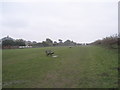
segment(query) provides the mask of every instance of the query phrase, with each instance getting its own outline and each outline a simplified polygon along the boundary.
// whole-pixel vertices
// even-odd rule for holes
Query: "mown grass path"
[[[71,47],[73,48],[65,47],[56,47],[42,48],[22,49],[7,50],[3,50],[3,87],[18,88],[68,88],[113,88],[117,87],[118,75],[117,66],[118,68],[118,54],[117,50],[111,50],[106,48],[94,46],[83,46],[79,47]],[[55,54],[59,56],[56,58],[51,57],[47,57],[44,52],[46,49],[50,49],[55,51]]]

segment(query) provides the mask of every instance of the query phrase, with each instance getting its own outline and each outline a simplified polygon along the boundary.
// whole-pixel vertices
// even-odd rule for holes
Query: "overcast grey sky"
[[[55,0],[57,1],[51,0],[40,0],[39,2],[36,0],[36,2],[32,0],[28,1],[29,0],[25,0],[26,2],[21,1],[19,0],[15,1],[13,0],[13,2],[1,2],[0,5],[0,30],[2,30],[2,34],[1,34],[0,38],[4,37],[8,35],[16,39],[21,38],[27,40],[34,41],[38,41],[40,42],[48,38],[52,39],[54,41],[58,41],[58,39],[62,39],[64,41],[68,39],[72,40],[76,42],[83,43],[92,42],[98,39],[118,33],[118,5],[117,0],[99,0],[96,2],[97,0],[86,0],[81,2],[77,0]]]

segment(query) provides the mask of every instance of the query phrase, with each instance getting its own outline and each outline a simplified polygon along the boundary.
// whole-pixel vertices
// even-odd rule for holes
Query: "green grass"
[[[117,50],[113,50],[101,47],[93,46],[82,46],[80,47],[75,47],[71,48],[65,47],[57,47],[39,48],[23,49],[19,49],[3,50],[3,59],[2,63],[3,67],[3,88],[114,88],[118,87],[117,83],[118,79],[118,72],[116,68],[118,67],[118,55]],[[51,57],[47,57],[44,52],[46,49],[50,49],[55,51],[55,54],[59,56],[56,58]]]

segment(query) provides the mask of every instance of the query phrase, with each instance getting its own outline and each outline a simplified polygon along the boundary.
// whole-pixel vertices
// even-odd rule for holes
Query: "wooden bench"
[[[50,55],[51,57],[54,53],[54,52],[50,50],[46,50],[45,52],[48,57]]]

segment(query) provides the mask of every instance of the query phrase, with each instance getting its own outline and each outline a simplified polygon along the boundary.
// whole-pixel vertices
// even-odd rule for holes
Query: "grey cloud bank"
[[[0,25],[2,31],[2,35],[1,38],[7,35],[9,35],[14,38],[22,38],[26,40],[30,40],[41,41],[45,40],[46,38],[50,38],[56,42],[59,38],[63,40],[69,39],[78,42],[91,42],[104,37],[118,33],[118,20],[117,3],[109,2],[105,2],[99,3],[95,2],[89,3],[84,3],[68,2],[62,3],[64,2],[58,3],[53,2],[27,3],[14,3],[16,2],[9,3],[5,2],[7,3],[0,3],[1,5],[2,11],[0,15],[2,15],[2,17],[0,20],[2,20],[1,24]]]

